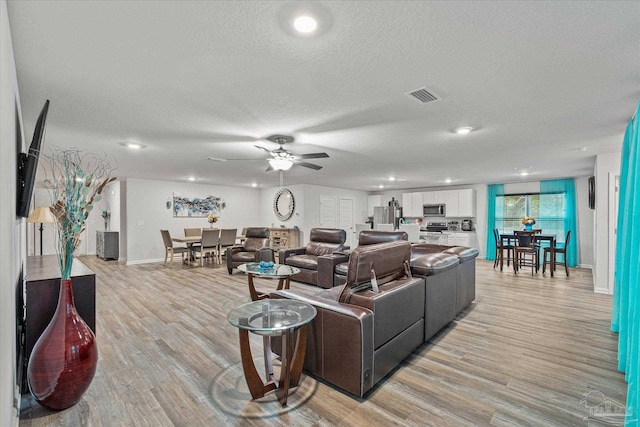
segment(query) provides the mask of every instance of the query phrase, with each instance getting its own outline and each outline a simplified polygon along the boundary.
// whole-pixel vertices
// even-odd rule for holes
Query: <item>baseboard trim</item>
[[[579,266],[577,267],[582,268],[589,269],[593,270],[593,265],[589,264],[579,264]]]
[[[608,288],[594,288],[594,293],[603,294],[611,295],[612,293],[609,292]]]
[[[126,265],[133,265],[142,264],[153,263],[164,262],[164,258],[160,258],[156,259],[138,260],[128,260],[126,261]]]

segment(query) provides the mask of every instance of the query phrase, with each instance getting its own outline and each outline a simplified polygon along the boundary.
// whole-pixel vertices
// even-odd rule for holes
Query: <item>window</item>
[[[521,221],[523,217],[528,216],[535,218],[536,222],[534,228],[542,229],[544,234],[555,234],[561,242],[565,239],[561,236],[565,236],[564,221],[566,210],[564,193],[560,193],[542,194],[536,193],[534,194],[521,194],[498,196],[496,198],[496,211],[495,228],[497,228],[503,233],[510,233],[516,230],[522,230],[523,228]]]

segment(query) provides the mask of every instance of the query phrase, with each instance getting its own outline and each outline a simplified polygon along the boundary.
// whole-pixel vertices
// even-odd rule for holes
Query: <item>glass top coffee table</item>
[[[249,290],[252,301],[256,301],[268,298],[268,295],[257,291],[255,289],[253,278],[255,276],[268,279],[278,279],[279,281],[276,290],[289,289],[291,276],[300,273],[300,269],[288,265],[276,264],[269,268],[261,268],[259,263],[245,263],[237,267],[241,271],[247,273]]]
[[[305,356],[308,325],[315,317],[317,313],[316,309],[310,304],[298,301],[285,299],[266,299],[258,301],[254,301],[240,306],[228,312],[227,321],[239,329],[240,351],[245,379],[253,399],[263,397],[267,392],[275,390],[279,401],[284,407],[287,403],[288,393],[289,388],[298,386]],[[251,352],[248,332],[263,336],[266,382],[262,380],[256,369]],[[279,381],[273,380],[273,370],[270,341],[272,336],[280,336],[282,341],[281,368]],[[294,348],[293,335],[297,330],[297,341]]]

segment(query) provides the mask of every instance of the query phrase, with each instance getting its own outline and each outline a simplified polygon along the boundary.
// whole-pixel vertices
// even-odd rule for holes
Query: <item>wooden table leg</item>
[[[550,253],[550,258],[551,256],[550,263],[550,269],[551,277],[555,276],[554,275],[555,265],[555,253],[554,249],[555,243],[553,242],[551,242]]]
[[[290,386],[294,387],[298,385],[301,374],[303,368],[306,351],[307,336],[309,325],[304,325],[298,330],[297,335],[297,339],[292,359],[291,365],[291,369]]]
[[[251,273],[247,273],[248,277],[248,283],[249,291],[251,298],[252,301],[256,301],[268,298],[268,295],[261,293],[257,292],[255,288],[253,280],[253,276]]]
[[[255,399],[262,397],[268,392],[277,388],[277,387],[274,381],[263,382],[256,369],[250,349],[249,333],[247,330],[239,329],[239,338],[241,357],[244,374],[246,382],[251,394],[252,398]]]
[[[276,391],[276,395],[282,406],[286,406],[287,402],[290,383],[292,349],[291,351],[292,332],[288,329],[281,337],[282,342],[281,369],[280,379]]]

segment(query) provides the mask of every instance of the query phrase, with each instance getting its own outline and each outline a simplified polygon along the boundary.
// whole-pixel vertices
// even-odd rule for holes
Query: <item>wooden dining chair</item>
[[[500,264],[500,270],[503,271],[504,257],[504,251],[507,250],[507,266],[509,266],[513,251],[514,247],[508,240],[506,241],[503,239],[498,229],[496,227],[494,230],[494,237],[496,245],[496,252],[494,264],[494,269]]]
[[[516,274],[521,267],[531,266],[532,270],[532,275],[538,272],[539,266],[539,246],[536,242],[535,233],[534,231],[513,231],[516,238],[516,245],[514,249],[514,269]]]
[[[190,253],[189,248],[185,247],[174,247],[173,242],[171,238],[168,230],[161,230],[162,237],[165,249],[165,253],[164,266],[166,266],[167,260],[170,254],[171,257],[170,262],[170,267],[173,262],[173,257],[175,253],[181,253],[184,260],[184,254]]]
[[[558,265],[556,255],[560,254],[563,255],[563,261],[559,264],[564,265],[567,278],[569,275],[567,260],[567,249],[570,241],[571,233],[571,229],[567,233],[566,238],[564,243],[559,245],[555,243],[553,248],[554,258],[553,262],[554,268]],[[546,269],[546,264],[549,264],[551,269],[551,248],[545,247],[543,253],[543,275]],[[549,253],[549,261],[547,261],[547,256]]]
[[[220,262],[222,262],[222,256],[225,255],[226,257],[226,248],[234,246],[236,241],[237,229],[222,229],[220,233],[220,251],[219,255],[220,259]]]
[[[220,245],[220,235],[218,229],[203,229],[202,233],[201,246],[193,248],[194,252],[200,253],[200,266],[203,266],[204,259],[207,254],[213,254],[214,258],[220,262]]]
[[[202,228],[184,228],[184,231],[185,237],[194,237],[198,236],[198,237],[202,235]],[[191,245],[195,250],[195,248],[200,246],[200,243],[194,243]]]

